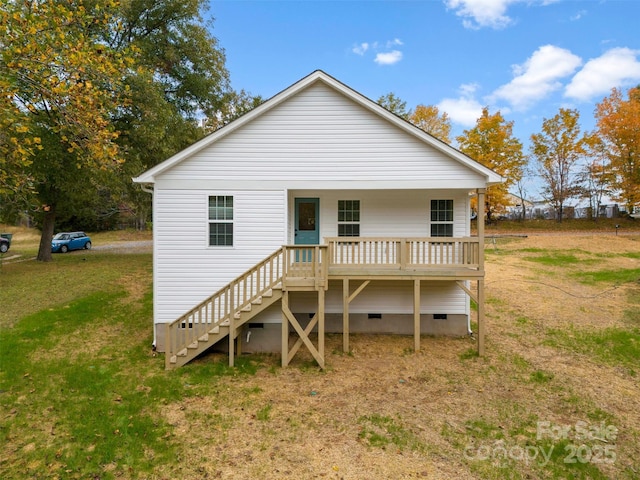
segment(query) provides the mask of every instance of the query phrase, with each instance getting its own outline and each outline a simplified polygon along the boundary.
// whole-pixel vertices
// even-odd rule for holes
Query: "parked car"
[[[10,239],[7,238],[1,235],[0,240],[0,253],[5,253],[9,250],[11,243]]]
[[[63,253],[73,250],[86,249],[90,249],[92,245],[90,237],[83,232],[60,232],[53,237],[52,242],[52,252],[54,253],[58,252]]]

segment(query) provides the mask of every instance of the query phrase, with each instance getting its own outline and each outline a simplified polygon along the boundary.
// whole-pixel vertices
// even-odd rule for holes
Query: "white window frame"
[[[441,199],[431,199],[430,204],[430,237],[453,237],[455,212],[453,199]],[[434,226],[438,230],[450,230],[450,232],[436,231],[434,235]]]
[[[338,237],[360,237],[361,200],[338,200],[338,214],[337,233]],[[357,228],[357,234],[353,234],[353,230],[348,233],[341,233],[341,227],[345,227],[346,230],[355,227]],[[340,217],[344,213],[346,217]],[[347,220],[345,218],[347,217],[351,217]],[[353,208],[357,205],[357,209]],[[355,220],[354,217],[358,217]]]
[[[208,233],[207,246],[214,248],[218,247],[227,248],[233,247],[235,242],[234,213],[235,204],[233,195],[207,195],[207,202]],[[227,232],[222,233],[216,232],[215,236],[212,236],[212,227],[215,225],[223,225],[227,228],[230,228],[230,234]],[[230,237],[231,243],[212,243],[212,238],[221,239],[226,239]],[[212,211],[211,200],[216,198],[216,205]],[[218,213],[222,214],[212,219],[212,212]],[[222,205],[217,204],[222,198]],[[227,204],[230,198],[230,208]]]

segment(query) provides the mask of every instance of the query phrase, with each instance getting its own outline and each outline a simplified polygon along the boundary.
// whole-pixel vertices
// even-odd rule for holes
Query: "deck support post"
[[[322,288],[318,288],[318,307],[317,311],[318,323],[318,352],[319,356],[322,361],[318,361],[320,367],[324,369],[325,353],[325,290]]]
[[[349,353],[349,306],[352,301],[370,284],[370,280],[363,281],[353,293],[350,293],[350,287],[349,278],[344,278],[343,281],[343,353]]]
[[[325,324],[324,314],[325,310],[324,301],[325,300],[324,289],[318,290],[318,310],[314,316],[307,325],[304,330],[289,308],[288,291],[283,292],[282,303],[282,366],[286,367],[290,362],[303,344],[305,345],[320,367],[323,369],[325,364],[324,357],[324,338]],[[289,325],[293,327],[299,338],[289,350]],[[318,347],[316,348],[310,340],[309,336],[316,324],[318,327]]]
[[[288,318],[285,312],[289,310],[288,301],[288,291],[282,291],[282,316],[281,345],[281,363],[282,367],[286,367],[288,364],[288,354],[289,332],[289,325]]]
[[[414,281],[414,303],[413,307],[414,321],[414,351],[417,352],[420,350],[420,339],[421,327],[420,323],[421,315],[421,299],[420,295],[421,289],[421,283],[419,278]]]
[[[349,350],[349,290],[349,279],[344,277],[343,282],[343,352],[348,354]]]
[[[484,356],[485,350],[484,342],[485,330],[485,303],[484,280],[478,280],[478,300],[477,305],[478,325],[477,348],[479,356]]]
[[[232,367],[234,366],[235,354],[235,338],[236,340],[235,331],[235,293],[234,284],[232,283],[229,290],[229,304],[230,308],[229,309],[229,366]]]
[[[477,292],[478,331],[477,344],[478,356],[484,356],[485,317],[485,303],[484,278],[478,279]],[[484,274],[484,246],[485,224],[485,216],[484,212],[485,206],[485,189],[477,189],[478,199],[477,229],[479,242],[479,257],[478,261],[479,269]]]

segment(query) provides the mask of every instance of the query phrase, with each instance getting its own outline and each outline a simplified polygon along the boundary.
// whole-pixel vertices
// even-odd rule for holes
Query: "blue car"
[[[52,242],[52,252],[54,253],[58,252],[63,253],[73,250],[86,249],[90,249],[92,245],[90,237],[83,232],[60,232],[53,237]]]

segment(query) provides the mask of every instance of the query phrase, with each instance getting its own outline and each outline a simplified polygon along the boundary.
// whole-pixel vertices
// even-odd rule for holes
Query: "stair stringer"
[[[227,317],[221,324],[214,327],[208,332],[201,336],[195,341],[172,356],[169,360],[170,368],[175,368],[185,365],[223,340],[229,337],[229,320]],[[279,286],[271,289],[266,292],[260,297],[236,312],[234,319],[235,326],[234,339],[239,335],[243,326],[252,319],[282,299],[282,288]]]

